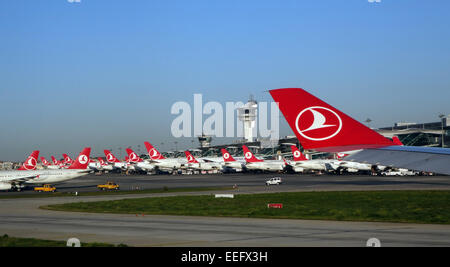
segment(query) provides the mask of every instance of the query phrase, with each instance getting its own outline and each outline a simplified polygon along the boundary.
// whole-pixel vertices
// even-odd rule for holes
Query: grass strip
[[[306,192],[235,195],[235,199],[216,198],[212,195],[196,196],[184,196],[129,199],[110,201],[71,203],[40,207],[46,209],[63,211],[105,213],[163,215],[208,216],[259,218],[327,220],[350,221],[389,222],[437,224],[450,224],[450,191],[377,191],[353,192]],[[267,203],[283,203],[283,209],[268,208]]]

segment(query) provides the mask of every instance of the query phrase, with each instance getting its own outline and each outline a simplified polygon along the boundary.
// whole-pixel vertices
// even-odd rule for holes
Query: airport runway
[[[117,196],[8,199],[0,199],[0,233],[18,237],[30,237],[59,240],[66,240],[71,237],[77,237],[83,242],[94,242],[123,243],[133,246],[225,246],[229,247],[260,246],[365,246],[367,239],[374,237],[380,239],[382,246],[450,246],[450,225],[422,225],[414,224],[347,222],[295,220],[232,218],[202,217],[124,215],[76,213],[41,210],[39,206],[59,203],[106,200],[177,195],[188,195],[211,194],[211,192],[181,193]],[[130,186],[136,184],[150,188],[171,187],[226,186],[236,183],[240,186],[236,193],[251,193],[285,191],[356,190],[432,189],[450,189],[450,177],[393,177],[349,176],[282,176],[287,184],[279,186],[266,187],[260,184],[272,175],[209,175],[205,176],[142,176],[114,177],[114,181]],[[89,184],[104,181],[105,177],[88,176],[57,187],[66,190],[73,190],[80,186],[90,191]]]

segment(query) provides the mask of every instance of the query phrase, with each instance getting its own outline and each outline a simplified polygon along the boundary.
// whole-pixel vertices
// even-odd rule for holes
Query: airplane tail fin
[[[147,149],[147,151],[149,155],[150,159],[155,160],[165,159],[165,157],[155,148],[148,142],[144,142],[145,145]]]
[[[107,165],[103,159],[104,158],[98,157],[98,160],[101,166],[103,166]]]
[[[244,151],[244,156],[247,163],[258,162],[263,162],[263,160],[257,159],[253,154],[248,148],[248,147],[244,145],[242,146]]]
[[[224,162],[232,162],[236,161],[226,149],[221,149],[221,151],[223,156]]]
[[[64,163],[69,164],[73,163],[73,160],[66,154],[62,154],[64,159]]]
[[[41,157],[41,161],[44,166],[49,166],[52,164],[50,162],[45,159],[45,157]]]
[[[116,163],[121,162],[108,150],[104,150],[104,152],[106,159],[109,163]]]
[[[33,151],[22,165],[18,170],[36,170],[37,160],[39,156],[39,152],[41,151],[35,150],[37,151]]]
[[[397,136],[393,136],[393,142],[395,145],[402,146],[404,145]]]
[[[291,148],[294,160],[295,161],[304,161],[309,160],[304,156],[306,155],[302,154],[300,150],[294,145],[292,145]]]
[[[280,89],[270,90],[270,94],[278,105],[282,113],[293,131],[304,148],[327,152],[338,152],[355,150],[367,148],[375,148],[387,146],[392,146],[393,142],[323,101],[302,89],[298,88]]]
[[[188,163],[198,163],[198,162],[195,158],[189,151],[185,151],[185,153]]]
[[[83,149],[76,159],[72,164],[72,165],[67,168],[69,169],[87,169],[88,165],[90,161],[90,156],[91,148],[88,147]]]
[[[138,162],[142,162],[143,161],[132,149],[128,148],[126,148],[126,151],[128,155],[129,159],[129,161],[134,163]]]
[[[51,156],[52,160],[54,165],[58,165],[61,163],[57,160],[55,160],[57,159],[53,156]]]

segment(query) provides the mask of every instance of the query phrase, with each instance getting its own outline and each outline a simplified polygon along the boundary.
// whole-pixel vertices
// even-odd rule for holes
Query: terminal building
[[[441,116],[441,121],[436,122],[422,123],[396,123],[394,126],[390,127],[381,128],[377,130],[379,133],[387,137],[391,138],[397,135],[404,145],[409,146],[421,146],[444,147],[450,147],[450,115],[446,116]]]

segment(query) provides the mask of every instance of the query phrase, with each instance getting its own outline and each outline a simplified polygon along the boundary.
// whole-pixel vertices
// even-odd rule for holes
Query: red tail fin
[[[67,168],[70,169],[87,169],[88,165],[90,160],[89,160],[91,149],[92,148],[86,147],[88,148],[84,148],[70,167]]]
[[[221,149],[221,151],[223,156],[224,162],[232,162],[236,161],[226,149]]]
[[[303,161],[308,160],[295,145],[292,145],[291,148],[294,160],[295,161]]]
[[[286,89],[278,89],[269,91],[273,98],[278,104],[281,111],[302,145],[306,149],[313,149],[330,152],[337,152],[355,150],[359,149],[380,147],[393,145],[392,141],[386,138],[340,111],[302,89],[296,88],[290,88]]]
[[[64,159],[64,163],[68,164],[72,164],[73,162],[73,160],[66,154],[62,154]]]
[[[165,159],[165,157],[155,148],[148,142],[144,142],[145,145],[147,149],[150,159],[154,160],[158,160]]]
[[[134,163],[137,162],[141,162],[143,161],[132,149],[128,148],[126,148],[126,151],[128,155],[129,159],[129,161]]]
[[[108,150],[104,150],[104,152],[106,159],[109,163],[116,163],[121,161],[119,160]]]
[[[107,165],[103,159],[104,158],[98,157],[98,161],[99,161],[101,166],[106,166]]]
[[[52,160],[54,165],[58,165],[61,163],[57,160],[55,160],[57,159],[53,156],[51,156]]]
[[[397,136],[395,136],[391,139],[393,139],[393,142],[395,145],[402,146],[404,145]]]
[[[22,165],[18,170],[36,170],[37,160],[39,156],[39,152],[41,151],[33,151]]]
[[[188,163],[198,163],[198,162],[194,157],[189,151],[185,151],[185,153]]]
[[[41,157],[41,161],[44,166],[49,166],[52,164],[46,160],[45,157]]]
[[[257,159],[253,154],[248,148],[247,146],[243,145],[244,155],[246,162],[250,163],[253,162],[263,162],[263,160]]]

